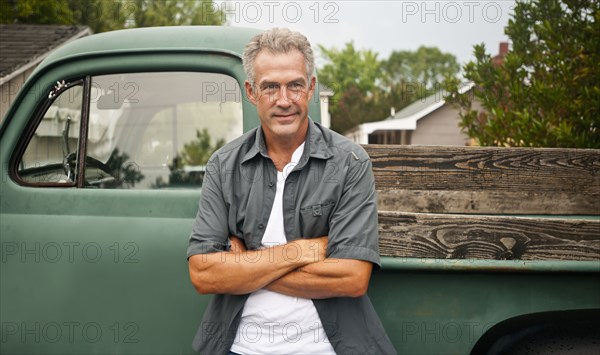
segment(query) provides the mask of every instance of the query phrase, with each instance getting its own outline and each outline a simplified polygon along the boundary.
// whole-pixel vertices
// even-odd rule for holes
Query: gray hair
[[[307,78],[309,82],[314,70],[314,60],[312,48],[307,38],[299,32],[295,32],[284,28],[274,28],[254,36],[246,45],[243,55],[243,66],[249,82],[254,86],[254,63],[257,56],[263,49],[268,50],[273,53],[286,53],[294,49],[298,50],[303,54],[306,66]]]

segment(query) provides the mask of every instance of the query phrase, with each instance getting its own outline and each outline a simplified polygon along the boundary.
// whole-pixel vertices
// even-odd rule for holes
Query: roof
[[[261,30],[237,27],[219,26],[164,26],[162,27],[155,27],[128,29],[101,33],[86,37],[62,47],[52,53],[43,63],[46,66],[52,63],[79,57],[137,52],[152,52],[201,51],[213,51],[224,52],[241,57],[246,44],[252,36],[261,32]]]
[[[333,90],[326,85],[322,83],[319,81],[317,81],[318,89],[319,87],[319,92],[321,96],[326,96],[330,97],[333,96],[334,92]]]
[[[51,25],[16,24],[0,24],[0,83],[4,82],[24,71],[36,65],[44,59],[50,52],[66,42],[91,34],[90,28],[83,26]]]
[[[440,92],[435,92],[437,93],[418,100],[410,104],[397,113],[393,116],[388,117],[387,120],[394,119],[398,119],[409,118],[414,115],[422,114],[434,108],[437,108],[445,102]]]
[[[380,121],[365,123],[358,126],[358,130],[370,134],[377,130],[415,130],[417,126],[417,121],[445,105],[445,101],[441,91],[419,100],[409,105],[394,115]],[[474,87],[474,83],[468,83],[459,89],[459,93],[462,94],[469,91]]]

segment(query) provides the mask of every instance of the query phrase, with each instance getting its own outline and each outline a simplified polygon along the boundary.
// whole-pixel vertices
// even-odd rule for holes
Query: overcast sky
[[[507,24],[515,4],[514,0],[486,1],[477,0],[467,1],[402,1],[398,0],[376,1],[354,0],[322,1],[309,0],[305,1],[229,1],[229,7],[236,11],[226,13],[228,25],[260,28],[285,27],[299,31],[306,35],[313,45],[320,44],[328,48],[334,46],[341,48],[348,42],[353,41],[357,49],[370,49],[378,53],[380,59],[386,59],[393,50],[414,50],[422,45],[439,47],[442,51],[453,53],[461,64],[473,58],[473,44],[485,43],[487,51],[493,55],[497,54],[499,42],[509,40],[504,33],[504,28]],[[217,0],[215,5],[222,9],[226,8],[223,2]]]

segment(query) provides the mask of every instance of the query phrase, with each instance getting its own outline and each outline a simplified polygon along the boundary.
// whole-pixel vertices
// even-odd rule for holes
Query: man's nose
[[[284,107],[290,106],[292,102],[292,98],[289,97],[289,93],[286,86],[282,86],[277,95],[275,99],[276,99],[276,105]]]

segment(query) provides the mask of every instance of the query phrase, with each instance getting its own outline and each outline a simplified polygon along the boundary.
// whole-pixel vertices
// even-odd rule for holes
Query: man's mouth
[[[295,117],[296,113],[291,112],[289,113],[277,113],[273,114],[274,117],[278,119],[289,119]]]

